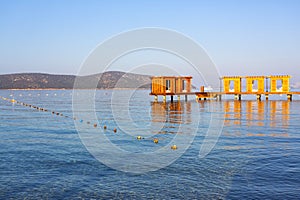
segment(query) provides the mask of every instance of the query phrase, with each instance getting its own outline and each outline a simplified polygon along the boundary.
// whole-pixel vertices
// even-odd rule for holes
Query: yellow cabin
[[[271,92],[289,92],[290,90],[290,77],[292,76],[286,75],[278,75],[274,76],[269,76],[270,80],[270,84]],[[279,88],[280,86],[281,84],[281,88]]]
[[[265,89],[265,78],[267,77],[263,76],[247,76],[245,77],[246,79],[246,91],[252,93],[250,92],[254,92],[263,93]],[[255,86],[254,86],[256,82],[256,88],[254,88]]]
[[[223,77],[223,88],[225,93],[228,93],[233,92],[237,93],[241,92],[241,81],[242,77],[238,76],[229,76],[227,77]],[[233,86],[232,88],[230,87]]]

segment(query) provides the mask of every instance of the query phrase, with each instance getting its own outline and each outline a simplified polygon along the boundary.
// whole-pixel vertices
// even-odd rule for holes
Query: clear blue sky
[[[103,0],[96,1],[86,0],[25,0],[0,0],[0,74],[19,72],[41,72],[61,74],[76,74],[81,64],[88,55],[90,51],[103,41],[111,36],[130,29],[145,27],[161,27],[176,30],[191,37],[205,48],[218,67],[222,75],[246,75],[291,74],[295,80],[300,81],[300,58],[299,54],[300,44],[300,1],[296,0],[202,0],[188,1],[164,0],[129,0],[125,1]]]

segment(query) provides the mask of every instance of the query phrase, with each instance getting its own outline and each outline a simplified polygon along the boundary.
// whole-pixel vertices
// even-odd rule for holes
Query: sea
[[[94,90],[93,112],[97,120],[85,118],[74,112],[74,97],[77,91],[69,90],[0,90],[0,111],[0,199],[300,199],[300,96],[293,97],[293,101],[287,101],[285,96],[272,97],[268,100],[257,101],[253,96],[238,102],[231,97],[225,97],[220,101],[213,100],[197,101],[191,96],[186,102],[183,96],[178,101],[176,96],[173,103],[168,98],[166,103],[160,99],[157,103],[147,90]],[[107,142],[107,148],[99,148],[96,155],[85,142],[79,129],[89,130],[105,139],[94,140],[94,144]],[[130,152],[131,158],[122,159],[119,154],[104,156],[110,151],[109,146],[117,147],[119,152]],[[147,164],[137,161],[142,154]],[[169,157],[176,156],[170,163],[165,163]],[[83,99],[81,104],[90,103],[88,99]],[[131,94],[127,100],[121,98],[127,94]],[[158,144],[152,141],[157,138]],[[79,125],[84,124],[85,129]],[[130,162],[135,163],[134,167]],[[157,159],[153,159],[156,154]]]

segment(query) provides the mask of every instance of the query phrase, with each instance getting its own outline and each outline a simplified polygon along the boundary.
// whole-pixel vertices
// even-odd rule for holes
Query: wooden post
[[[235,94],[235,100],[241,100],[241,95],[239,94]]]
[[[185,101],[189,100],[188,99],[187,95],[185,95]]]
[[[173,102],[173,95],[171,95],[171,102]]]
[[[220,102],[222,99],[222,95],[221,94],[217,96],[217,98]]]
[[[261,100],[261,96],[262,95],[258,94],[256,95],[256,99],[260,101]]]
[[[164,95],[163,98],[163,102],[166,102],[166,95]]]
[[[155,95],[154,100],[156,102],[158,102],[158,97],[159,96]]]
[[[265,96],[266,100],[270,99],[269,98],[269,95],[267,93]]]
[[[287,94],[287,99],[290,101],[292,101],[292,94]]]
[[[201,86],[200,88],[200,92],[204,92],[204,86]]]
[[[177,98],[178,101],[180,101],[180,95],[178,95]]]

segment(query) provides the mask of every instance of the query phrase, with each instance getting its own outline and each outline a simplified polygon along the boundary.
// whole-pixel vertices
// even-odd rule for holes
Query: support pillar
[[[189,100],[188,99],[187,95],[185,95],[185,101]]]
[[[241,100],[241,95],[239,94],[235,94],[235,100]]]
[[[261,96],[262,95],[258,94],[256,95],[256,99],[260,101],[261,100]]]
[[[292,94],[287,94],[287,99],[290,101],[292,101]]]
[[[171,95],[171,102],[173,102],[173,95]]]
[[[269,100],[269,95],[267,93],[265,96],[266,101],[267,100]]]
[[[180,101],[180,95],[178,95],[177,98],[178,101]]]
[[[157,102],[158,102],[158,96],[156,94],[154,97],[154,101]]]

